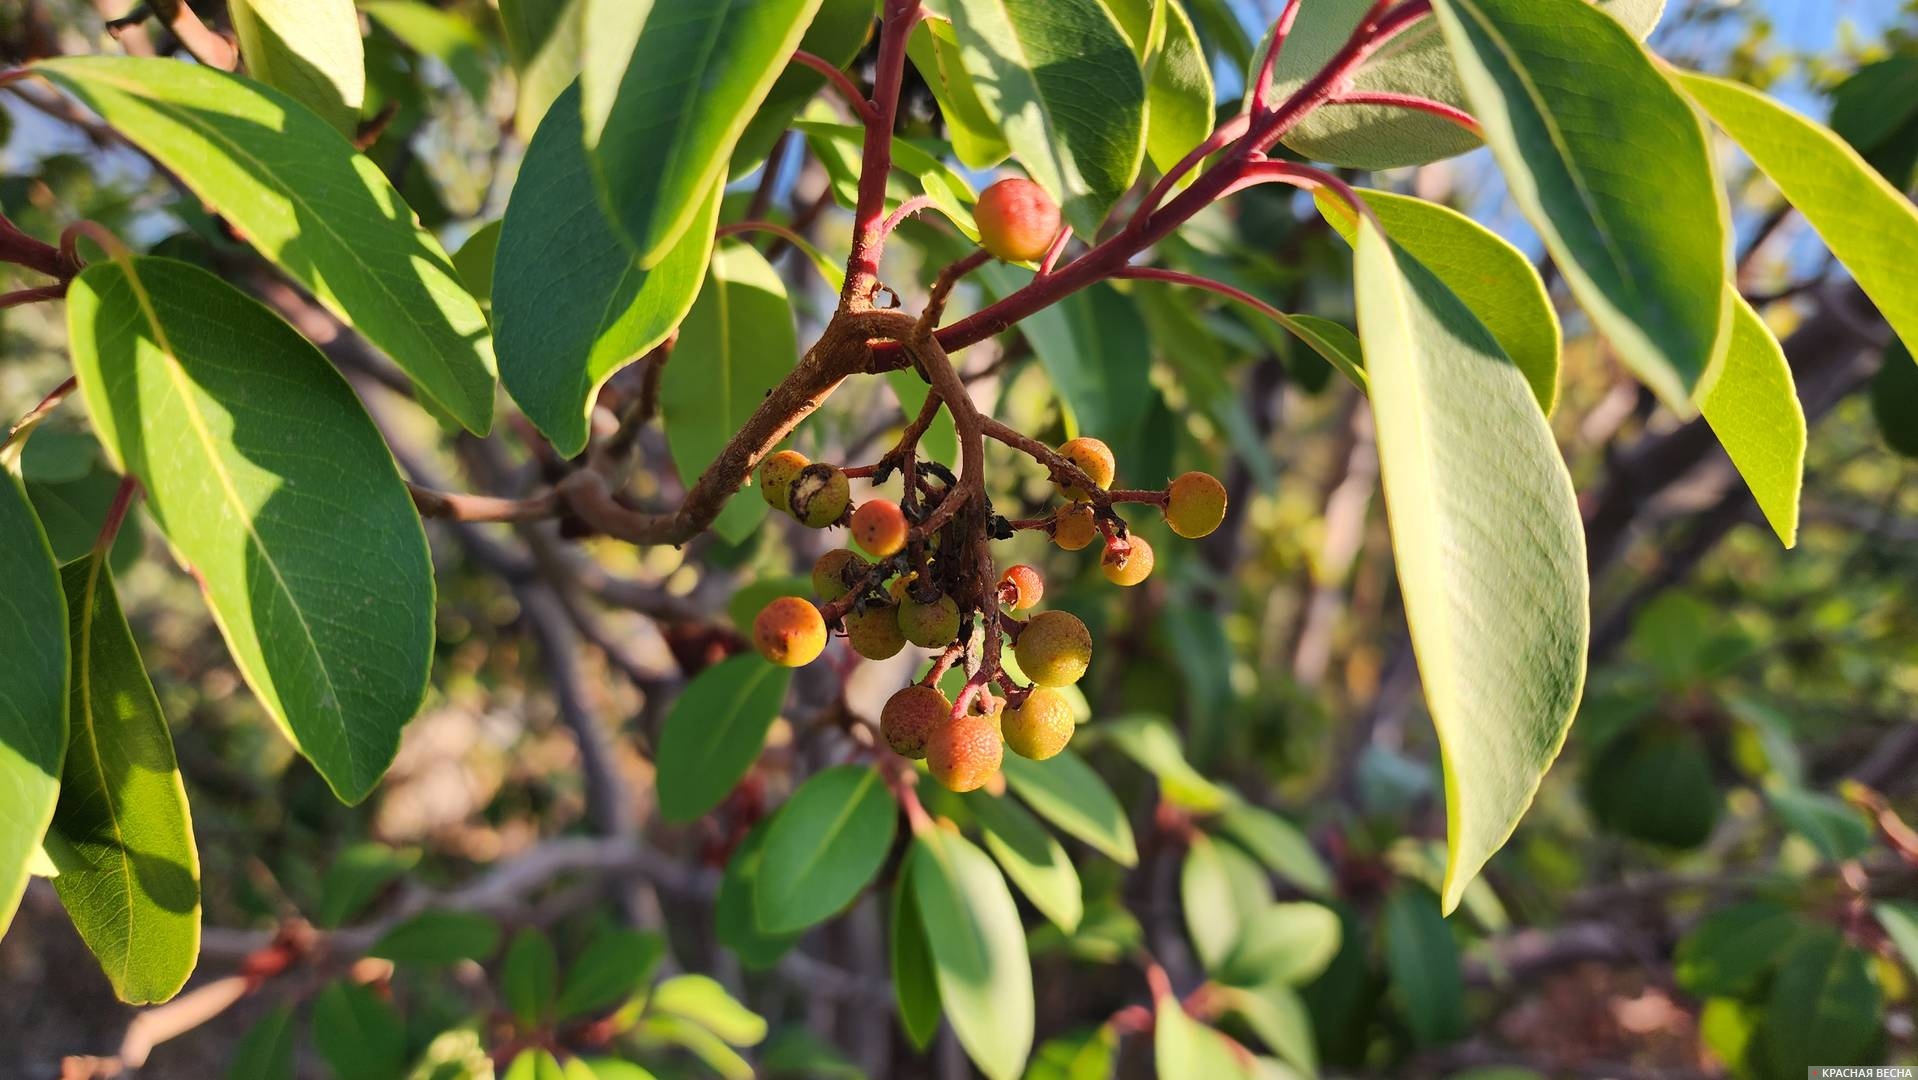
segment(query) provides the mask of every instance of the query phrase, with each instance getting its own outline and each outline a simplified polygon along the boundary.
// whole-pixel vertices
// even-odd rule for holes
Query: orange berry
[[[972,791],[983,786],[1000,770],[1003,759],[1003,743],[1000,735],[986,718],[968,715],[950,721],[931,735],[926,744],[926,760],[931,775],[944,786],[956,792]]]
[[[1022,706],[1006,710],[1003,733],[1006,744],[1017,754],[1033,760],[1044,760],[1054,756],[1066,746],[1077,728],[1068,698],[1057,690],[1041,686],[1031,690]]]
[[[906,644],[905,636],[898,623],[896,606],[889,604],[874,604],[865,611],[849,613],[844,619],[849,646],[859,655],[870,660],[884,660],[898,654]]]
[[[950,721],[951,703],[941,691],[934,687],[915,684],[898,691],[883,705],[880,721],[881,733],[888,746],[902,756],[913,759],[926,759],[929,739]]]
[[[1024,178],[1007,178],[994,183],[982,192],[974,209],[974,218],[980,234],[980,244],[996,258],[1013,262],[1031,262],[1042,258],[1061,228],[1061,215],[1058,205],[1038,184]]]
[[[813,604],[801,597],[788,596],[775,599],[766,605],[755,618],[753,632],[754,643],[760,653],[772,663],[787,667],[799,667],[814,661],[823,651],[827,640],[826,629],[822,616]]]
[[[1113,583],[1122,586],[1134,586],[1144,581],[1151,573],[1155,560],[1153,549],[1144,539],[1136,534],[1132,534],[1128,537],[1126,549],[1114,544],[1107,546],[1101,558],[1101,569],[1107,579]],[[1122,557],[1120,551],[1126,551]]]
[[[812,528],[825,528],[838,522],[845,514],[850,504],[850,483],[843,471],[834,465],[819,463],[806,466],[798,473],[791,486],[788,507],[792,515],[803,524]]]
[[[871,569],[870,563],[849,549],[834,549],[825,553],[816,561],[811,573],[812,586],[820,599],[829,603],[843,597],[866,578]]]
[[[1227,493],[1221,482],[1209,474],[1194,471],[1183,474],[1172,481],[1167,490],[1168,499],[1163,511],[1165,521],[1174,533],[1184,538],[1197,538],[1205,536],[1216,530],[1223,521],[1227,510]]]
[[[1116,459],[1107,444],[1095,438],[1081,437],[1070,440],[1059,448],[1059,454],[1078,467],[1100,488],[1109,488],[1116,474]],[[1080,487],[1059,485],[1059,489],[1066,498],[1076,501],[1086,501],[1091,497],[1089,492]]]
[[[1090,545],[1099,534],[1093,510],[1089,505],[1073,502],[1059,507],[1055,513],[1053,539],[1062,550],[1075,551],[1080,550]]]
[[[762,496],[769,505],[783,512],[790,511],[790,495],[793,484],[801,471],[807,467],[809,460],[802,454],[793,450],[783,450],[769,456],[759,465],[758,476]]]
[[[1003,600],[1009,592],[1012,598],[1006,602],[1014,612],[1032,608],[1040,602],[1044,591],[1044,582],[1038,571],[1031,566],[1020,564],[1007,569],[1000,580],[1000,595]]]
[[[1046,611],[1033,616],[1020,633],[1015,646],[1015,656],[1025,675],[1040,686],[1059,687],[1077,682],[1084,674],[1090,663],[1092,648],[1090,633],[1083,622],[1072,614],[1061,611]]]
[[[933,603],[921,603],[908,597],[899,604],[898,623],[907,640],[922,648],[939,648],[952,642],[959,632],[960,614],[957,603],[950,595],[942,595]]]
[[[887,499],[873,499],[860,504],[853,512],[850,523],[851,533],[861,548],[874,557],[883,558],[893,555],[905,547],[909,527],[903,512],[897,503]]]

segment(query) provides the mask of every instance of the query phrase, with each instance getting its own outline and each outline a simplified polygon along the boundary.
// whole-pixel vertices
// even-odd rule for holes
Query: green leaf
[[[890,968],[901,1027],[912,1044],[921,1051],[926,1049],[937,1032],[942,1012],[938,985],[926,929],[913,893],[912,864],[916,856],[917,846],[908,848],[899,868],[892,896],[890,936]]]
[[[1775,1075],[1795,1074],[1814,1065],[1867,1065],[1879,1063],[1876,1052],[1884,1037],[1881,1025],[1883,995],[1870,970],[1871,956],[1848,944],[1836,929],[1821,927],[1804,932],[1782,958],[1769,992],[1759,1033],[1761,1055]]]
[[[1694,848],[1708,840],[1722,808],[1723,798],[1716,785],[1708,751],[1698,732],[1670,724],[1652,722],[1608,741],[1589,766],[1584,785],[1586,798],[1599,822],[1607,828],[1633,838],[1678,849]]]
[[[665,721],[657,756],[660,811],[668,821],[692,821],[708,812],[723,800],[759,755],[766,733],[785,699],[792,670],[771,665],[755,653],[745,653],[700,672],[682,692]]]
[[[1062,831],[1082,841],[1127,868],[1138,863],[1137,845],[1126,813],[1103,779],[1078,755],[1068,750],[1042,762],[1008,755],[1001,766],[1012,790],[1035,811]]]
[[[1434,9],[1471,104],[1516,201],[1538,231],[1582,306],[1628,366],[1676,412],[1691,416],[1693,390],[1711,365],[1726,307],[1724,288],[1728,226],[1701,121],[1627,29],[1581,0],[1435,0]]]
[[[1322,973],[1339,950],[1341,935],[1338,915],[1322,905],[1306,902],[1273,904],[1254,912],[1244,925],[1234,947],[1219,968],[1219,979],[1234,985],[1251,986],[1270,981],[1302,986]]]
[[[566,1020],[606,1011],[625,1002],[646,988],[665,953],[665,941],[656,933],[610,926],[597,933],[568,969],[554,1008],[556,1018]]]
[[[518,94],[515,112],[515,130],[521,139],[530,143],[548,111],[579,74],[583,44],[583,17],[585,0],[499,0],[499,17],[508,54],[518,79]],[[577,115],[576,103],[570,111]]]
[[[227,9],[249,76],[285,92],[349,137],[355,134],[364,97],[365,69],[359,18],[351,0],[232,0]]]
[[[1727,284],[1732,313],[1728,351],[1722,367],[1714,368],[1697,390],[1701,412],[1737,468],[1785,548],[1795,548],[1807,441],[1807,424],[1787,359],[1775,336],[1756,311]]]
[[[181,562],[195,572],[232,654],[256,695],[343,801],[356,802],[368,793],[394,757],[402,727],[416,712],[426,690],[433,644],[434,583],[422,527],[389,451],[348,384],[317,350],[271,312],[205,271],[161,258],[96,263],[74,280],[68,298],[68,329],[79,385],[102,443],[118,467],[143,481],[147,507]]]
[[[457,82],[476,104],[484,106],[490,90],[492,73],[487,39],[470,19],[417,0],[359,0],[360,6],[377,26],[384,30],[413,52],[434,58],[445,64]]]
[[[502,1080],[567,1080],[566,1072],[557,1059],[550,1051],[538,1048],[522,1050],[506,1068]]]
[[[537,929],[528,926],[514,936],[507,950],[500,972],[500,988],[505,1001],[516,1018],[525,1027],[535,1027],[554,1015],[558,994],[559,980],[557,955],[549,939]]]
[[[636,255],[640,266],[649,268],[667,258],[681,236],[693,226],[744,129],[779,77],[822,0],[734,0],[692,5],[624,0],[586,0],[584,57],[581,79],[585,143],[605,210]]]
[[[1214,813],[1223,809],[1232,801],[1232,796],[1198,772],[1185,757],[1179,735],[1161,718],[1148,716],[1133,716],[1102,724],[1098,728],[1100,737],[1111,741],[1115,746],[1158,779],[1165,798],[1177,806],[1198,813]]]
[[[1146,87],[1136,57],[1101,0],[952,0],[949,6],[963,65],[974,83],[986,114],[998,125],[1029,175],[1058,201],[1068,224],[1084,238],[1092,238],[1110,209],[1136,177],[1144,149]]]
[[[1360,335],[1366,346],[1381,467],[1398,574],[1427,704],[1436,725],[1445,769],[1449,855],[1443,903],[1449,913],[1481,866],[1509,837],[1568,732],[1581,693],[1589,622],[1583,528],[1569,476],[1529,384],[1470,310],[1418,261],[1395,249],[1369,221],[1360,227],[1355,266]]]
[[[674,461],[682,481],[690,488],[797,362],[798,348],[790,301],[781,277],[760,252],[746,243],[724,243],[713,253],[706,282],[686,319],[659,385],[659,409]],[[728,542],[739,543],[758,528],[769,507],[761,497],[731,499],[714,527]]]
[[[1905,457],[1918,458],[1918,366],[1902,343],[1894,341],[1884,352],[1880,369],[1873,379],[1870,388],[1871,405],[1882,437],[1889,448]]]
[[[1918,348],[1918,281],[1910,274],[1909,253],[1918,249],[1918,207],[1876,172],[1852,149],[1829,130],[1741,84],[1704,75],[1677,73],[1678,85],[1729,135],[1806,218],[1909,348]]]
[[[796,932],[834,915],[858,896],[885,862],[897,827],[898,807],[877,769],[849,764],[824,770],[805,782],[780,809],[767,834],[754,900],[758,924],[763,931],[775,934]]]
[[[1330,869],[1303,833],[1285,818],[1250,803],[1236,800],[1219,814],[1212,827],[1235,841],[1277,875],[1302,891],[1317,896],[1330,895],[1334,885]]]
[[[1095,1028],[1077,1031],[1049,1039],[1039,1047],[1023,1080],[1110,1080],[1117,1061],[1118,1035],[1109,1024]]]
[[[952,1028],[969,1057],[990,1080],[1010,1080],[1021,1073],[1032,1045],[1035,1019],[1032,974],[1019,913],[1003,877],[987,855],[961,837],[937,828],[915,835],[910,866],[913,897],[923,926],[937,930],[926,935],[941,1001]]]
[[[369,955],[387,959],[401,966],[434,967],[448,966],[464,961],[484,962],[497,951],[501,938],[501,929],[495,921],[478,913],[447,910],[428,910],[412,917],[387,931],[369,951]]]
[[[760,1065],[768,1076],[817,1080],[866,1080],[866,1074],[841,1051],[826,1040],[800,1027],[783,1027],[773,1035],[760,1054]]]
[[[1549,416],[1555,407],[1562,338],[1560,324],[1546,288],[1529,259],[1509,242],[1455,210],[1413,197],[1367,189],[1358,194],[1378,217],[1388,238],[1434,273],[1475,314],[1526,378],[1542,410]],[[1357,236],[1358,217],[1351,207],[1330,191],[1322,188],[1313,195],[1320,214],[1351,244]]]
[[[478,435],[490,427],[494,384],[492,344],[480,306],[463,288],[447,256],[376,166],[322,120],[276,90],[200,65],[151,58],[69,57],[39,62],[35,69],[80,99],[125,136],[156,159],[267,256],[394,360],[424,394]]]
[[[687,315],[705,279],[719,204],[717,188],[711,191],[694,228],[652,270],[640,270],[631,253],[600,214],[581,140],[577,86],[563,92],[529,145],[503,219],[492,292],[501,379],[519,407],[563,455],[574,456],[586,447],[589,418],[600,387],[617,371],[663,342]]]
[[[1463,1006],[1465,991],[1456,942],[1431,893],[1419,886],[1400,886],[1388,897],[1382,914],[1385,960],[1389,982],[1418,1045],[1427,1046],[1455,1039],[1466,1030]]]
[[[1466,152],[1480,145],[1477,137],[1452,122],[1423,112],[1390,106],[1340,105],[1316,109],[1306,115],[1283,139],[1284,144],[1308,159],[1368,170],[1423,164]],[[1361,65],[1351,86],[1358,92],[1410,94],[1462,108],[1468,103],[1438,27],[1428,19],[1411,27]],[[1313,0],[1302,7],[1276,67],[1275,100],[1282,102],[1332,59],[1370,8],[1374,0]],[[1598,5],[1642,40],[1651,32],[1663,10],[1664,0],[1599,0]]]
[[[1679,986],[1696,997],[1750,997],[1763,986],[1765,977],[1807,924],[1798,915],[1781,904],[1770,901],[1752,901],[1716,911],[1704,918],[1679,942],[1674,955],[1674,975]]]
[[[1165,173],[1208,138],[1214,128],[1215,94],[1209,63],[1190,18],[1176,0],[1106,0],[1107,6],[1124,33],[1145,75],[1147,102],[1146,151],[1155,167]]]
[[[106,468],[98,466],[76,481],[53,483],[37,481],[30,470],[26,474],[25,489],[43,529],[56,561],[61,564],[89,556],[120,486],[121,477]],[[144,531],[137,514],[129,514],[122,523],[108,562],[115,574],[124,575],[139,560],[144,544]],[[36,444],[44,433],[33,440]]]
[[[726,866],[714,907],[715,933],[720,942],[733,950],[747,970],[761,970],[772,966],[797,942],[797,935],[769,935],[759,929],[754,910],[759,871],[763,858],[765,837],[771,822],[762,818],[734,850]]]
[[[1779,789],[1767,792],[1767,799],[1789,828],[1803,837],[1827,860],[1837,862],[1858,858],[1871,847],[1873,831],[1864,817],[1849,804],[1824,794],[1801,790]]]
[[[452,261],[463,284],[484,308],[490,308],[493,276],[503,222],[495,219],[476,228],[452,256]]]
[[[269,1010],[250,1026],[236,1045],[227,1075],[228,1080],[295,1080],[295,1060],[296,1042],[290,1007],[278,1006]]]
[[[343,925],[361,913],[379,893],[418,864],[420,853],[413,849],[397,849],[375,842],[364,842],[344,849],[327,868],[314,916],[316,922],[322,927],[335,928]]]
[[[105,562],[98,555],[62,568],[71,638],[72,684],[69,711],[70,736],[48,846],[60,871],[53,883],[72,921],[122,1001],[137,1005],[165,1001],[179,991],[197,963],[200,935],[199,860],[184,789],[168,727],[121,609]]]
[[[957,159],[970,170],[990,169],[1004,160],[1011,152],[1005,136],[980,99],[978,87],[964,64],[956,33],[948,19],[928,17],[915,28],[908,42],[908,55],[934,97]]]
[[[981,825],[985,845],[1007,874],[1032,903],[1047,918],[1068,934],[1077,929],[1084,910],[1080,878],[1063,847],[1030,812],[1011,798],[975,791],[962,799]]]
[[[666,1015],[647,1015],[639,1028],[641,1038],[649,1042],[664,1042],[680,1046],[726,1080],[753,1080],[756,1074],[752,1064],[704,1027],[678,1017]]]
[[[1874,905],[1873,912],[1891,942],[1901,955],[1908,970],[1918,973],[1918,905],[1905,901],[1882,901]]]
[[[0,820],[8,823],[0,831],[0,933],[11,922],[47,828],[54,817],[63,759],[68,743],[69,643],[66,600],[48,543],[10,463],[0,457],[0,581],[6,582],[0,616],[0,685]]]
[[[1318,1057],[1310,1013],[1296,991],[1286,983],[1275,980],[1244,988],[1222,988],[1225,1009],[1240,1019],[1274,1053],[1309,1076],[1318,1073]]]
[[[1258,915],[1272,905],[1272,894],[1263,869],[1234,845],[1201,834],[1194,836],[1181,867],[1180,894],[1187,930],[1203,967],[1210,973],[1225,965]]]
[[[654,990],[648,1001],[648,1010],[676,1016],[698,1024],[734,1047],[753,1046],[764,1040],[768,1029],[766,1021],[735,1000],[720,983],[704,974],[683,974],[664,980]]]
[[[392,1008],[369,988],[346,981],[334,981],[321,990],[313,1003],[313,1043],[338,1080],[397,1080],[404,1068],[405,1035],[402,1021]]]
[[[1221,1034],[1187,1014],[1175,997],[1158,1000],[1154,1032],[1154,1060],[1156,1075],[1163,1080],[1230,1080],[1234,1078],[1250,1078],[1246,1063]]]
[[[807,66],[788,62],[737,141],[731,156],[730,173],[737,178],[762,162],[802,108],[825,89],[825,78]],[[877,0],[823,0],[805,31],[798,47],[843,69],[852,63],[871,36],[877,10]]]

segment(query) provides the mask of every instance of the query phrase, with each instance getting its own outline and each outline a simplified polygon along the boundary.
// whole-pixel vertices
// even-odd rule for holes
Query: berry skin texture
[[[753,638],[758,651],[772,663],[787,667],[801,667],[811,662],[823,652],[827,638],[825,623],[817,608],[803,597],[787,596],[775,599],[766,605],[754,619]]]
[[[1101,560],[1101,569],[1107,579],[1115,584],[1128,587],[1140,584],[1151,574],[1156,559],[1153,550],[1143,537],[1134,534],[1128,537],[1129,551],[1122,562],[1118,556],[1119,548],[1110,545],[1106,548]]]
[[[1002,731],[1006,745],[1020,756],[1034,760],[1045,760],[1056,755],[1068,744],[1077,726],[1067,697],[1057,690],[1041,686],[1034,689],[1020,707],[1006,710]]]
[[[866,578],[871,568],[868,562],[850,549],[835,549],[825,553],[816,562],[811,573],[812,586],[821,600],[829,603],[843,597]]]
[[[873,499],[860,504],[853,512],[850,523],[850,531],[860,547],[875,558],[887,558],[905,547],[909,526],[903,513],[897,503],[886,499]]]
[[[762,496],[770,506],[783,512],[790,512],[790,495],[792,487],[800,472],[811,463],[804,455],[792,450],[783,450],[769,456],[761,462],[758,472],[758,478]]]
[[[1201,538],[1215,531],[1223,521],[1227,511],[1227,493],[1220,481],[1208,474],[1194,471],[1183,474],[1172,481],[1167,490],[1168,500],[1164,510],[1164,519],[1174,533],[1185,538]]]
[[[1082,470],[1100,488],[1110,488],[1116,473],[1116,459],[1107,444],[1095,438],[1081,437],[1070,440],[1059,448],[1059,454]],[[1091,494],[1081,487],[1060,486],[1059,490],[1068,499],[1080,502],[1090,500]]]
[[[844,619],[848,643],[855,653],[868,660],[885,660],[899,653],[906,645],[906,638],[899,625],[896,606],[875,604],[862,613],[849,613]]]
[[[1069,503],[1059,507],[1055,514],[1053,540],[1062,550],[1077,551],[1089,546],[1098,535],[1098,531],[1093,511],[1090,506],[1080,503]]]
[[[1015,656],[1025,675],[1041,687],[1060,687],[1073,684],[1081,679],[1090,664],[1092,645],[1090,632],[1081,620],[1067,612],[1047,611],[1034,615],[1021,632],[1015,645]]]
[[[931,775],[944,786],[956,792],[972,791],[984,786],[1000,771],[1004,749],[1001,737],[985,717],[965,716],[949,722],[930,736],[926,746],[926,760]]]
[[[825,528],[838,522],[845,514],[850,504],[850,482],[842,470],[830,464],[812,464],[800,470],[790,489],[789,508],[792,515],[809,528]]]
[[[948,595],[941,595],[934,603],[922,604],[908,597],[899,606],[897,622],[907,640],[923,648],[938,648],[952,642],[959,632],[960,614],[956,601]]]
[[[1061,228],[1060,208],[1038,184],[1023,178],[1008,178],[992,184],[982,192],[974,211],[982,246],[995,257],[1008,262],[1032,262],[1043,257]]]
[[[1008,568],[1002,577],[1000,584],[1002,600],[1009,591],[1011,595],[1008,605],[1012,611],[1023,611],[1036,606],[1043,597],[1044,589],[1043,579],[1037,570],[1030,566],[1021,564]]]
[[[888,746],[901,756],[917,760],[927,758],[929,743],[933,736],[950,722],[951,703],[941,691],[934,687],[916,684],[897,691],[882,707],[880,720],[881,734]]]

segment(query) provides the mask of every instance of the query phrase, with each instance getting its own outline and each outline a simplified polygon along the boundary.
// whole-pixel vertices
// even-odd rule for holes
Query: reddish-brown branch
[[[1301,5],[1301,0],[1289,0],[1273,28],[1272,35],[1262,59],[1255,80],[1250,112],[1263,113],[1272,109],[1271,97],[1277,63],[1295,22]]]
[[[134,476],[122,476],[104,519],[93,549],[97,556],[111,549],[117,538],[124,521],[134,502],[142,493],[141,484]]]
[[[866,309],[877,286],[879,263],[885,240],[885,194],[891,166],[891,142],[903,80],[907,40],[922,14],[920,0],[885,0],[871,115],[867,116],[858,197],[855,209],[854,232],[840,308],[853,311]]]
[[[0,261],[15,263],[64,282],[78,272],[80,266],[63,255],[59,248],[29,235],[20,229],[4,215],[0,215]]]
[[[1325,102],[1327,106],[1350,105],[1373,105],[1388,106],[1427,113],[1448,121],[1482,139],[1483,131],[1476,117],[1464,110],[1450,104],[1416,95],[1386,92],[1346,91]]]
[[[544,519],[554,516],[560,506],[557,494],[551,490],[523,499],[513,499],[444,492],[409,482],[407,486],[418,512],[424,517],[466,522],[520,522]]]
[[[822,57],[798,49],[793,55],[793,61],[818,72],[853,110],[855,115],[861,122],[869,125],[877,119],[877,112],[873,104],[841,69]]]
[[[63,298],[68,288],[66,281],[57,284],[33,287],[19,290],[0,295],[0,310]]]

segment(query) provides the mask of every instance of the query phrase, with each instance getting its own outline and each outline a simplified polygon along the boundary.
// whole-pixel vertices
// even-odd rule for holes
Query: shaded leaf
[[[314,916],[316,923],[323,927],[338,927],[358,916],[379,893],[418,864],[420,853],[416,850],[395,849],[381,843],[368,842],[353,845],[343,850],[327,868]]]
[[[982,826],[984,844],[1015,884],[1042,914],[1069,934],[1076,929],[1083,914],[1084,907],[1079,876],[1062,846],[1029,811],[1011,798],[978,792],[968,794],[963,801]]]
[[[796,944],[797,935],[769,935],[759,929],[754,909],[759,870],[763,859],[764,842],[771,820],[761,819],[734,850],[727,864],[715,903],[715,933],[720,942],[733,950],[747,969],[756,970],[770,967]]]
[[[501,966],[500,987],[504,1000],[520,1023],[530,1028],[553,1016],[558,996],[559,979],[557,955],[549,939],[537,929],[528,927],[519,931],[512,939]]]
[[[1214,822],[1215,829],[1229,837],[1260,860],[1272,872],[1304,892],[1316,895],[1328,895],[1333,887],[1331,871],[1303,833],[1289,821],[1275,813],[1242,801],[1235,801],[1221,812]]]
[[[1696,731],[1656,721],[1611,739],[1589,765],[1583,789],[1595,816],[1603,826],[1636,839],[1680,849],[1697,847],[1709,838],[1723,805],[1705,744]]]
[[[1134,835],[1124,810],[1103,779],[1081,758],[1070,749],[1042,762],[1007,754],[1002,767],[1012,790],[1040,815],[1062,831],[1081,840],[1122,865],[1135,866],[1139,858]]]
[[[915,28],[908,42],[908,54],[935,99],[957,159],[969,169],[989,169],[1003,161],[1011,152],[1006,138],[981,101],[978,88],[963,61],[956,33],[949,21],[941,18],[926,18]]]
[[[1214,127],[1215,95],[1210,67],[1194,26],[1177,0],[1106,0],[1107,5],[1128,41],[1145,75],[1147,108],[1146,151],[1155,167],[1164,174],[1209,137]]]
[[[330,983],[315,997],[312,1014],[314,1044],[338,1080],[391,1080],[400,1076],[404,1068],[405,1034],[400,1016],[369,988],[345,980]]]
[[[657,933],[609,926],[595,934],[582,952],[570,965],[554,1005],[554,1015],[561,1020],[599,1013],[621,1004],[646,989],[665,954],[665,942]]]
[[[730,171],[737,178],[763,160],[800,110],[825,89],[825,77],[802,64],[788,62],[742,132],[732,153]],[[806,28],[798,47],[843,69],[852,64],[872,33],[878,8],[877,0],[823,0]]]
[[[227,1074],[228,1080],[294,1080],[296,1041],[291,1009],[281,1006],[269,1010],[250,1026],[237,1042]]]
[[[730,658],[699,673],[676,700],[661,733],[658,760],[660,810],[671,821],[688,821],[698,818],[720,803],[758,756],[767,731],[783,705],[792,670],[770,664],[753,652]]]
[[[413,52],[434,58],[443,63],[463,90],[479,105],[485,105],[491,85],[491,64],[488,57],[489,47],[485,37],[470,19],[419,0],[359,0],[360,8],[368,14],[374,24],[387,32]]]
[[[1762,987],[1765,978],[1807,924],[1795,913],[1780,903],[1759,900],[1740,904],[1711,913],[1692,928],[1678,944],[1674,958],[1674,975],[1679,986],[1696,997],[1750,997]]]
[[[887,857],[897,827],[898,807],[877,769],[848,764],[824,770],[803,784],[780,810],[767,835],[754,897],[758,926],[771,934],[796,932],[825,919],[844,908],[866,887]]]
[[[1918,363],[1914,363],[1910,352],[1898,341],[1885,350],[1880,369],[1873,379],[1870,388],[1871,405],[1882,437],[1889,448],[1907,458],[1918,458]]]
[[[1010,1080],[1021,1073],[1031,1048],[1035,1023],[1032,975],[1018,910],[998,869],[984,853],[961,837],[936,828],[915,835],[910,866],[912,895],[923,926],[939,930],[926,935],[939,994],[946,1015],[968,1056],[990,1080]]]
[[[1859,857],[1871,847],[1873,831],[1864,817],[1852,806],[1828,795],[1802,790],[1779,789],[1767,792],[1767,799],[1789,828],[1803,837],[1827,860],[1839,862]]]
[[[912,864],[917,852],[916,846],[909,848],[899,868],[891,903],[890,946],[890,969],[900,1023],[910,1042],[922,1051],[929,1046],[938,1029],[942,1011],[926,929],[913,893]]]
[[[1180,807],[1199,813],[1212,813],[1223,809],[1231,802],[1232,796],[1198,772],[1186,759],[1178,733],[1162,718],[1149,716],[1133,716],[1102,724],[1098,728],[1100,737],[1111,741],[1115,746],[1158,779],[1165,798]]]
[[[1317,978],[1338,952],[1341,942],[1339,917],[1328,908],[1312,903],[1275,903],[1251,913],[1231,951],[1219,967],[1219,978],[1232,985],[1251,986],[1273,981],[1297,986]]]
[[[1038,1048],[1023,1080],[1109,1080],[1117,1063],[1118,1035],[1110,1025],[1102,1025],[1096,1028],[1074,1032],[1049,1039]]]
[[[498,7],[506,48],[518,79],[518,94],[514,117],[514,129],[522,140],[531,141],[547,113],[580,72],[585,0],[499,0]],[[577,105],[570,110],[577,115]]]
[[[1876,1065],[1881,1041],[1882,992],[1871,976],[1869,955],[1847,944],[1836,929],[1821,927],[1803,932],[1782,959],[1767,996],[1759,1040],[1767,1075],[1794,1076],[1814,1065]]]
[[[66,601],[50,549],[22,487],[4,456],[0,456],[0,580],[7,582],[0,604],[0,686],[0,822],[7,823],[0,830],[0,933],[10,924],[56,807],[62,763],[68,743],[69,642]]]
[[[1427,1046],[1457,1038],[1465,1030],[1463,977],[1456,943],[1432,893],[1418,886],[1400,886],[1387,899],[1382,917],[1386,967],[1391,987],[1419,1045]]]
[[[384,958],[403,966],[433,967],[450,965],[463,961],[483,962],[491,957],[498,948],[501,938],[500,926],[491,919],[478,913],[448,910],[428,910],[408,919],[384,933],[367,954]]]
[[[1317,1074],[1318,1058],[1310,1015],[1303,1001],[1292,987],[1283,982],[1274,980],[1249,987],[1226,989],[1224,1000],[1226,1010],[1240,1019],[1275,1054],[1308,1075]]]

